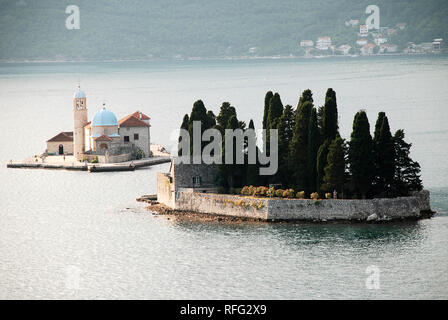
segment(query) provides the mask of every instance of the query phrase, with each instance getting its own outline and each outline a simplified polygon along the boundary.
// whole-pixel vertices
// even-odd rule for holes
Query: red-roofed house
[[[150,149],[150,125],[149,123],[150,117],[146,115],[139,111],[137,111],[125,117],[118,121],[119,125],[119,130],[121,142],[124,145],[134,144],[135,146],[139,148],[145,153],[145,157],[147,157],[151,154]]]

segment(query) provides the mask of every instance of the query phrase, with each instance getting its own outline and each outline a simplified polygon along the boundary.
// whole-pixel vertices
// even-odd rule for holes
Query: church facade
[[[104,104],[100,110],[94,115],[91,121],[88,121],[88,116],[87,101],[85,93],[78,87],[73,96],[73,132],[62,132],[47,141],[47,149],[46,153],[49,155],[73,155],[79,161],[88,160],[96,157],[100,159],[100,162],[120,162],[133,159],[138,155],[141,157],[151,157],[150,144],[150,117],[139,111],[137,111],[118,120],[114,113],[106,108]]]

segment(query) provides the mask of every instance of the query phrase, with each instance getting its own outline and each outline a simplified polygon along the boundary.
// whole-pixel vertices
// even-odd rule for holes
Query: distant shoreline
[[[390,53],[386,54],[356,55],[333,55],[311,56],[308,57],[304,56],[243,56],[221,57],[192,57],[175,59],[177,58],[158,58],[136,59],[93,59],[69,60],[35,59],[37,60],[22,59],[18,60],[10,59],[0,59],[0,63],[9,64],[36,63],[92,63],[99,62],[103,63],[126,62],[159,62],[163,61],[168,62],[197,61],[216,61],[249,60],[290,60],[294,59],[307,60],[320,59],[361,58],[384,57],[403,57],[426,56],[430,57],[441,56],[448,56],[446,53],[434,54],[415,53],[411,54],[399,53]]]

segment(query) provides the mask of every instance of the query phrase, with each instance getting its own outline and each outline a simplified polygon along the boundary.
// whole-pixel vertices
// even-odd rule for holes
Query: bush
[[[270,196],[275,196],[275,189],[276,188],[272,187],[268,189],[267,192],[267,196],[272,197]]]
[[[262,196],[266,196],[268,192],[268,188],[264,186],[261,186],[257,188],[257,195]]]
[[[244,195],[249,195],[249,188],[248,186],[244,186],[241,190],[241,194]]]
[[[93,163],[99,163],[99,160],[97,156],[94,156],[96,157],[89,162]]]
[[[135,157],[137,161],[138,160],[141,159],[145,157],[145,154],[143,150],[139,148],[138,147],[136,153]]]
[[[282,189],[279,189],[275,190],[275,196],[278,197],[282,197],[283,195],[284,190]]]
[[[299,191],[301,192],[297,192],[296,197],[297,198],[301,199],[305,199],[305,191]]]
[[[319,196],[320,195],[316,192],[312,192],[314,193],[311,193],[310,198],[314,200],[318,200]]]
[[[325,198],[327,199],[331,199],[332,198],[332,194],[330,193],[325,193]]]
[[[294,198],[295,193],[293,189],[288,189],[283,192],[283,197],[286,198]]]

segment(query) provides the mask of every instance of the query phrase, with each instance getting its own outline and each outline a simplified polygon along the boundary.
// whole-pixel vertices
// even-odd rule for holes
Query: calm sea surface
[[[386,57],[361,59],[162,62],[24,64],[0,64],[0,110],[1,114],[0,157],[0,299],[31,298],[35,299],[134,298],[156,299],[163,298],[253,298],[257,299],[384,298],[448,298],[448,57]],[[167,164],[132,172],[90,174],[81,172],[5,169],[9,159],[22,159],[43,152],[47,140],[59,132],[72,130],[72,94],[79,80],[87,95],[89,118],[105,103],[119,118],[139,109],[152,117],[152,142],[169,146],[171,132],[179,126],[184,114],[189,113],[194,100],[202,99],[208,108],[217,113],[222,102],[229,101],[235,106],[240,120],[254,119],[256,127],[260,127],[264,96],[267,90],[279,91],[284,104],[296,105],[301,91],[308,88],[313,91],[316,105],[322,105],[326,89],[331,86],[337,92],[341,134],[349,138],[354,114],[360,109],[367,109],[372,130],[378,111],[386,111],[393,131],[403,127],[408,141],[413,143],[412,157],[421,164],[424,186],[431,191],[433,209],[440,213],[432,219],[416,222],[376,225],[249,224],[245,225],[176,221],[152,215],[134,199],[143,194],[156,193],[156,171],[167,171]],[[367,269],[370,265],[378,267],[380,289],[366,290]]]

